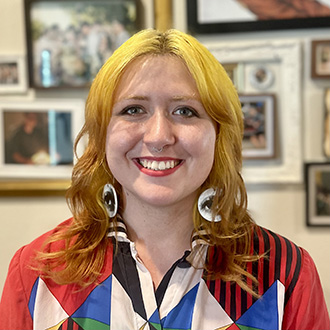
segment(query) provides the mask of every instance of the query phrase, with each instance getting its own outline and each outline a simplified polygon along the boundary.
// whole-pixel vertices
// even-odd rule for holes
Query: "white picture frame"
[[[25,93],[27,90],[27,69],[25,57],[16,55],[11,56],[7,55],[0,55],[0,95],[6,94],[21,93]]]
[[[264,160],[248,160],[244,162],[242,174],[246,183],[302,183],[303,179],[302,152],[302,140],[301,136],[302,118],[301,89],[301,45],[299,41],[289,39],[284,41],[280,40],[269,41],[237,42],[226,43],[212,42],[204,43],[220,63],[242,62],[246,64],[255,63],[275,64],[279,67],[276,73],[276,83],[270,92],[277,95],[277,102],[276,107],[278,120],[277,125],[279,133],[277,139],[278,153],[276,158]]]
[[[75,139],[83,124],[84,112],[84,102],[81,100],[62,100],[40,99],[35,101],[25,102],[8,102],[0,104],[0,179],[5,180],[15,180],[20,179],[24,180],[57,179],[69,179],[71,176],[72,166],[75,160],[73,152],[73,144]],[[78,152],[82,151],[83,146],[79,146],[81,148]],[[21,128],[26,124],[26,129]]]

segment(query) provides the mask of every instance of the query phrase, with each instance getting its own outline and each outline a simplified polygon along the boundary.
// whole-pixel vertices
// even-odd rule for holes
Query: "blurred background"
[[[330,228],[329,199],[329,155],[325,140],[330,128],[326,118],[326,93],[330,86],[329,52],[330,44],[330,1],[306,1],[315,4],[314,13],[320,16],[319,21],[305,20],[286,9],[280,10],[277,1],[266,1],[263,8],[253,6],[253,1],[246,2],[240,11],[228,0],[228,10],[223,10],[220,5],[223,1],[192,1],[178,0],[108,1],[110,6],[114,3],[127,3],[126,20],[121,20],[115,25],[112,18],[106,18],[92,11],[88,13],[89,27],[97,21],[94,31],[106,31],[110,46],[104,46],[104,39],[98,54],[85,55],[71,51],[75,58],[67,56],[65,63],[53,68],[55,52],[67,43],[71,46],[79,41],[78,36],[82,29],[81,18],[75,16],[74,29],[68,28],[68,40],[61,39],[50,43],[53,48],[40,46],[42,30],[49,32],[45,22],[39,24],[39,35],[35,34],[35,21],[47,14],[56,17],[55,7],[63,8],[65,1],[53,1],[55,8],[46,4],[46,9],[34,7],[36,0],[0,0],[0,66],[17,66],[19,78],[0,80],[0,190],[0,293],[3,286],[10,260],[17,249],[69,217],[70,213],[65,201],[64,192],[69,183],[68,171],[52,171],[53,164],[34,164],[26,165],[8,164],[4,158],[6,122],[3,118],[8,111],[62,113],[66,111],[71,114],[75,125],[68,129],[72,140],[82,122],[83,106],[69,106],[73,102],[83,104],[87,96],[89,84],[98,67],[111,52],[135,30],[148,27],[156,27],[162,29],[173,27],[192,34],[208,47],[225,66],[240,93],[244,107],[259,107],[259,119],[264,127],[252,134],[263,138],[260,145],[250,139],[251,129],[245,138],[249,140],[250,151],[245,154],[243,175],[247,183],[250,211],[257,223],[290,239],[307,250],[313,258],[318,269],[329,310],[330,306]],[[48,126],[56,141],[61,138],[63,129],[54,130]],[[280,16],[281,20],[272,25],[269,18],[270,12]],[[76,63],[77,55],[81,63],[72,71],[72,63]],[[221,21],[222,12],[229,13],[225,21]],[[49,101],[49,107],[36,105],[41,99],[44,105]],[[291,25],[281,19],[294,19]],[[71,24],[61,22],[66,28]],[[93,6],[101,1],[93,0]],[[246,24],[252,19],[255,24]],[[67,109],[62,108],[67,101]]]

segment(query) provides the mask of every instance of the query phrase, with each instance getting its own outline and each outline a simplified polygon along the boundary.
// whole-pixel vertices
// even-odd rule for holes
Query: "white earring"
[[[201,216],[206,220],[212,222],[212,221],[217,222],[221,221],[221,216],[217,214],[214,218],[212,215],[212,210],[211,210],[214,197],[216,193],[216,191],[212,188],[208,188],[210,189],[205,190],[200,196],[198,200],[198,210]]]
[[[111,184],[106,184],[103,189],[103,201],[106,208],[108,214],[110,218],[114,217],[116,215],[118,207],[118,201],[116,192],[114,188]]]

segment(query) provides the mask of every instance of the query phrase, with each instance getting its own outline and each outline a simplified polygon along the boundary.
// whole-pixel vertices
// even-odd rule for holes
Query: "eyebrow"
[[[150,98],[147,96],[140,95],[136,95],[132,94],[133,95],[124,96],[124,97],[119,99],[116,103],[129,100],[146,101],[148,101]],[[191,100],[192,101],[196,101],[201,102],[199,97],[189,96],[180,95],[176,95],[171,98],[172,101],[187,101]]]

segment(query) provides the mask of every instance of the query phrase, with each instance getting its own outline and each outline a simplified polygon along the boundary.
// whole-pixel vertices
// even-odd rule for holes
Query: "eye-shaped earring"
[[[108,214],[110,218],[112,218],[117,214],[118,206],[118,201],[116,192],[114,188],[111,184],[106,184],[103,189],[103,201],[106,208]]]
[[[217,222],[221,221],[221,216],[216,214],[214,218],[212,215],[212,206],[214,197],[216,193],[216,191],[212,188],[210,188],[206,190],[199,196],[198,203],[198,210],[201,216],[206,220],[212,222],[212,221]]]

